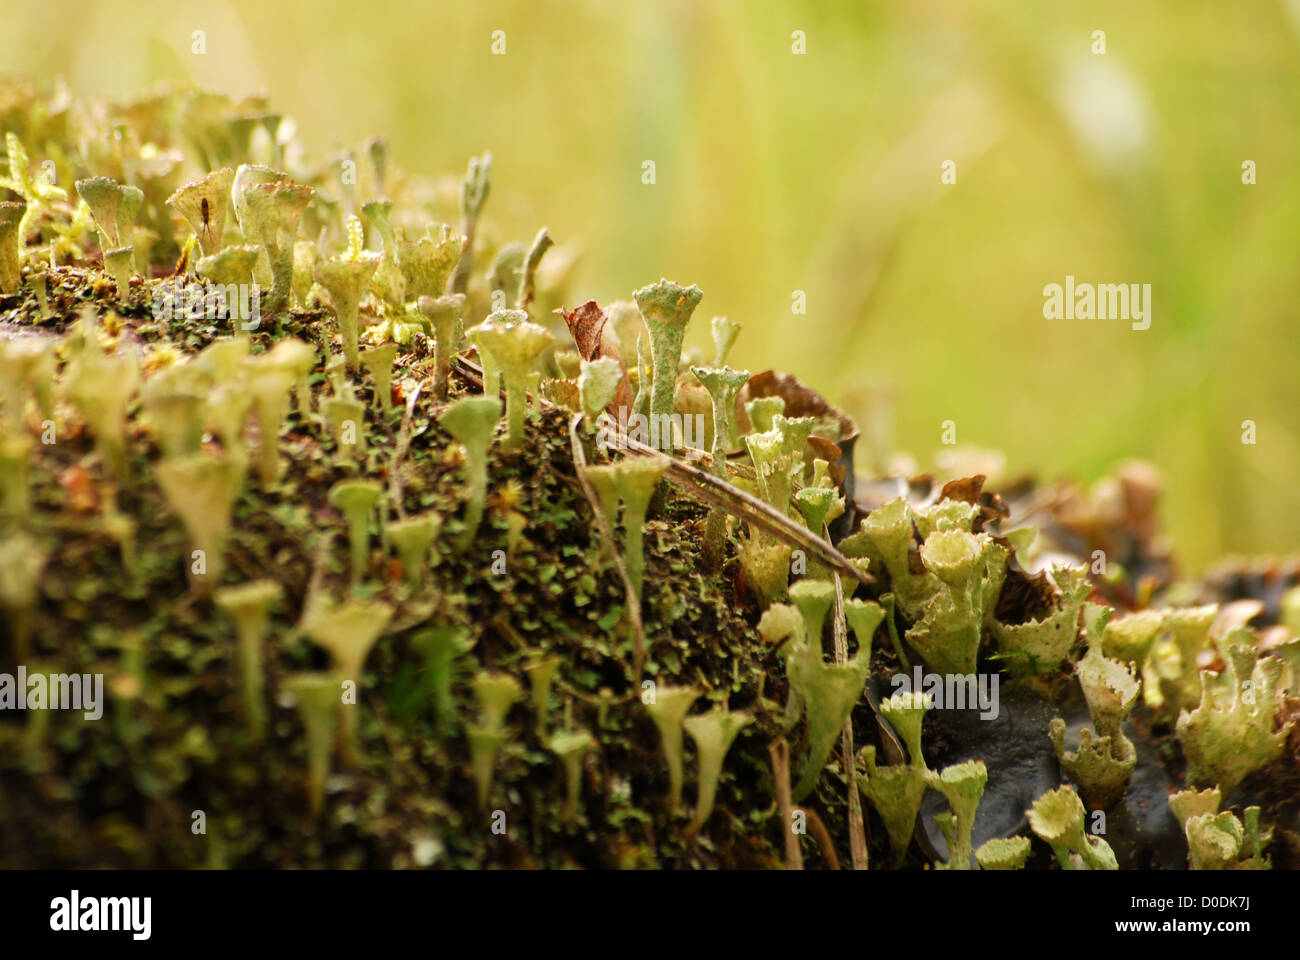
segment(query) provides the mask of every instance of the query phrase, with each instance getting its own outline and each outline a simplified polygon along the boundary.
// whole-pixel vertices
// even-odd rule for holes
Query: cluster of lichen
[[[1282,655],[1262,656],[1250,630],[1215,633],[1219,669],[1204,669],[1214,608],[1147,609],[1116,617],[1092,603],[1088,569],[1058,562],[1043,573],[1035,607],[999,609],[1008,576],[1026,577],[978,504],[951,497],[883,502],[832,549],[830,527],[854,505],[836,476],[839,432],[822,417],[786,415],[794,399],[752,391],[750,372],[725,365],[740,325],[714,317],[712,362],[683,344],[703,292],[662,279],[607,307],[562,311],[572,257],[542,230],[531,244],[498,244],[481,219],[491,180],[490,157],[476,158],[453,192],[394,176],[381,141],[313,168],[283,142],[280,120],[261,103],[182,92],[80,119],[28,110],[6,123],[9,198],[0,203],[0,308],[17,337],[0,340],[0,599],[14,654],[56,659],[59,643],[39,632],[84,602],[43,585],[43,570],[107,569],[152,616],[119,607],[93,625],[118,656],[116,731],[126,743],[171,687],[142,666],[168,630],[205,637],[204,681],[232,683],[245,747],[295,743],[315,830],[328,817],[334,753],[346,780],[383,768],[388,752],[415,795],[427,755],[466,774],[474,802],[433,813],[483,836],[494,801],[512,817],[522,782],[554,794],[555,829],[566,832],[598,798],[584,785],[604,776],[600,809],[627,834],[656,819],[606,759],[637,725],[658,729],[659,842],[696,852],[730,774],[758,790],[752,741],[799,737],[796,801],[867,798],[899,862],[907,855],[925,790],[942,792],[950,809],[936,817],[954,869],[1021,867],[1031,851],[1027,837],[997,838],[972,851],[974,817],[991,770],[974,757],[931,771],[920,752],[924,698],[898,694],[878,711],[906,745],[906,758],[880,765],[875,744],[853,751],[853,717],[872,713],[864,692],[873,662],[907,667],[909,651],[935,673],[971,674],[982,666],[1030,684],[1075,673],[1095,728],[1067,751],[1060,720],[1049,731],[1065,772],[1094,807],[1121,800],[1136,759],[1123,723],[1137,702],[1177,727],[1192,783],[1230,790],[1284,753],[1297,668]],[[1065,866],[1110,866],[1109,848],[1082,831],[1080,798],[1066,786],[1039,800],[1028,820]],[[1258,809],[1222,814],[1216,808],[1185,819],[1194,863],[1261,862]],[[247,325],[224,298],[216,316],[160,318],[177,280],[208,287],[253,285],[262,322]],[[598,440],[604,413],[666,422],[656,451]],[[722,493],[705,510],[666,492],[665,476],[701,459]],[[433,734],[428,741],[395,741],[388,711],[405,686]],[[294,531],[295,544],[254,555],[242,534],[268,526]],[[686,781],[685,733],[696,748],[695,807],[688,822],[676,823]],[[571,603],[563,635],[537,636],[541,606]],[[93,506],[90,529],[55,519],[72,493]],[[508,718],[525,691],[514,671],[528,678],[534,723],[521,731]],[[770,799],[760,797],[747,814],[775,849]],[[693,620],[709,604],[734,635],[718,638]],[[497,602],[525,611],[518,625],[493,613]],[[292,727],[278,707],[295,703],[302,720]],[[202,756],[200,723],[183,748]],[[551,721],[551,700],[562,691],[563,722]],[[699,415],[704,431],[684,431],[680,417]],[[190,592],[167,597],[183,569]],[[873,636],[884,625],[891,643],[878,651]],[[1089,653],[1075,660],[1082,621]],[[784,705],[764,694],[785,685]]]

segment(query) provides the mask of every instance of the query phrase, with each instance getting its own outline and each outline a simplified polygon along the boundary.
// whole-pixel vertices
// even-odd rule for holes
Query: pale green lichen
[[[896,863],[901,863],[911,839],[929,775],[921,750],[921,726],[929,701],[925,694],[899,691],[881,704],[881,714],[897,732],[907,748],[908,762],[880,767],[876,762],[876,748],[870,744],[860,751],[859,756],[866,773],[858,778],[859,788],[884,822]]]
[[[386,529],[388,540],[398,555],[406,581],[414,589],[425,582],[430,564],[430,551],[442,528],[442,517],[436,513],[430,512],[388,523]]]
[[[477,343],[490,354],[496,367],[500,370],[506,393],[506,410],[507,430],[505,447],[517,449],[523,443],[525,416],[525,403],[528,390],[528,377],[544,350],[554,343],[554,335],[547,329],[529,321],[524,311],[499,311],[473,331]]]
[[[473,265],[475,241],[477,226],[482,210],[490,191],[492,157],[488,152],[481,157],[470,158],[466,175],[461,184],[460,201],[463,240],[459,259],[448,283],[448,293],[465,294]]]
[[[1167,610],[1142,610],[1108,621],[1101,633],[1102,650],[1105,656],[1133,664],[1139,671],[1145,665],[1148,654],[1164,626]]]
[[[119,304],[128,306],[130,298],[130,279],[134,270],[134,246],[126,247],[104,251],[104,258],[106,269],[114,278]]]
[[[466,308],[466,299],[462,294],[436,297],[421,296],[418,301],[418,309],[430,324],[435,336],[434,393],[439,400],[447,398],[452,357],[456,351],[456,331]]]
[[[1117,870],[1118,866],[1113,850],[1105,840],[1098,836],[1086,833],[1084,827],[1085,807],[1073,787],[1063,786],[1039,796],[1027,814],[1029,824],[1034,833],[1050,845],[1062,869]]]
[[[753,718],[747,713],[727,710],[723,705],[704,714],[685,718],[682,725],[695,744],[698,762],[697,793],[696,810],[687,831],[696,832],[703,827],[712,812],[725,757],[737,735]]]
[[[365,405],[356,399],[348,386],[342,393],[324,399],[322,403],[322,414],[333,435],[336,445],[336,460],[341,467],[353,461],[364,461],[366,452]]]
[[[6,429],[16,432],[23,430],[26,408],[26,394],[29,389],[37,400],[44,417],[49,418],[53,415],[53,383],[55,358],[52,341],[41,337],[24,336],[0,341],[0,414]]]
[[[534,732],[540,741],[546,739],[550,694],[553,680],[564,659],[557,656],[548,656],[528,665],[523,669],[529,679],[532,703],[536,719]]]
[[[288,408],[293,376],[269,360],[269,353],[245,361],[245,369],[249,372],[248,391],[252,398],[252,407],[258,426],[258,454],[257,467],[260,484],[264,490],[273,487],[280,477],[279,439]]]
[[[666,418],[672,414],[678,369],[686,327],[703,295],[698,286],[684,287],[664,279],[634,291],[634,300],[644,319],[649,332],[653,374],[650,404],[651,416]]]
[[[712,366],[716,368],[722,367],[741,329],[741,325],[724,317],[713,317],[711,321],[711,334],[715,348],[715,352]]]
[[[271,579],[261,579],[235,586],[223,587],[215,592],[214,599],[218,607],[225,611],[235,623],[243,707],[251,741],[259,742],[264,738],[266,727],[266,711],[263,692],[264,688],[263,647],[269,621],[270,608],[283,596],[283,588],[279,582]]]
[[[21,525],[26,523],[30,509],[29,469],[33,443],[25,434],[8,434],[0,432],[0,519],[8,524]]]
[[[683,742],[683,722],[692,705],[699,696],[699,691],[691,687],[674,687],[665,686],[655,689],[652,699],[644,704],[658,731],[669,774],[669,786],[668,803],[670,810],[677,811],[681,805],[681,797],[684,777]]]
[[[754,399],[746,402],[745,407],[746,414],[750,421],[753,432],[765,433],[773,429],[775,416],[783,414],[785,409],[785,401],[782,397],[774,395]]]
[[[994,838],[987,841],[975,850],[975,859],[982,870],[1015,870],[1022,869],[1032,850],[1031,842],[1027,837],[1015,836],[1004,838]]]
[[[566,800],[560,815],[561,822],[570,822],[576,817],[580,803],[581,787],[582,760],[591,749],[596,746],[596,741],[587,730],[575,730],[554,733],[547,742],[549,749],[559,757],[564,765],[566,777]]]
[[[205,256],[212,256],[221,253],[227,207],[234,178],[234,171],[227,166],[183,185],[168,198],[167,205],[173,207],[187,222],[193,231]]]
[[[624,536],[624,563],[634,592],[639,601],[641,596],[645,570],[644,549],[643,543],[645,518],[655,490],[668,467],[668,458],[661,455],[626,457],[618,462],[614,471],[614,482],[623,506]]]
[[[323,806],[325,786],[330,767],[331,747],[341,701],[338,679],[330,674],[305,673],[291,676],[285,682],[284,687],[296,700],[307,736],[308,772],[307,789],[311,817],[318,816]]]
[[[491,790],[498,753],[510,739],[505,731],[478,724],[471,724],[465,729],[470,751],[471,766],[476,786],[479,808],[486,809]]]
[[[1283,718],[1283,694],[1279,684],[1286,664],[1274,657],[1258,657],[1254,634],[1247,628],[1233,628],[1218,642],[1225,669],[1218,673],[1203,670],[1200,674],[1202,692],[1199,705],[1194,710],[1181,712],[1176,725],[1176,734],[1187,758],[1187,783],[1202,786],[1217,785],[1226,797],[1245,777],[1282,756],[1289,732],[1295,723],[1295,717]]]
[[[487,809],[498,753],[510,739],[505,726],[505,721],[511,707],[522,698],[522,691],[517,681],[508,674],[481,671],[470,684],[480,709],[480,723],[468,726],[466,731],[471,753],[471,766],[475,780],[480,809]]]
[[[1140,684],[1129,665],[1100,655],[1101,642],[1093,642],[1087,655],[1077,665],[1076,672],[1089,707],[1094,730],[1082,729],[1077,751],[1067,751],[1064,746],[1065,722],[1055,717],[1049,727],[1049,735],[1062,768],[1094,808],[1109,808],[1122,799],[1137,762],[1136,748],[1122,730],[1122,724],[1137,700]]]
[[[318,261],[317,246],[315,242],[308,240],[295,241],[293,248],[292,279],[291,287],[294,301],[300,309],[309,309],[312,302],[311,294],[314,282],[315,265]]]
[[[437,236],[422,237],[412,242],[399,241],[398,247],[400,264],[405,278],[408,297],[415,300],[425,297],[439,299],[447,295],[448,280],[460,258],[464,238],[457,234],[452,234],[450,228],[443,224]]]
[[[939,869],[970,870],[971,838],[975,815],[988,778],[985,762],[976,760],[960,763],[928,776],[927,785],[944,795],[951,809],[945,819],[935,816],[948,843],[949,857],[946,863],[938,865]]]
[[[499,305],[499,310],[518,304],[523,282],[523,270],[526,252],[522,244],[510,243],[501,247],[497,252],[487,272],[487,284],[494,306]]]
[[[1271,860],[1263,854],[1263,848],[1271,838],[1271,831],[1261,835],[1259,819],[1261,810],[1258,806],[1246,807],[1241,818],[1228,811],[1219,812],[1221,793],[1216,787],[1202,791],[1186,790],[1169,796],[1169,808],[1184,831],[1188,844],[1189,867],[1194,870],[1257,869],[1271,869]]]
[[[985,534],[971,534],[957,529],[935,532],[920,546],[921,563],[932,576],[928,596],[919,607],[920,618],[906,633],[906,641],[920,655],[930,669],[940,674],[972,674],[975,670],[987,612],[992,608],[1005,566],[1006,551]]]
[[[782,600],[787,596],[792,548],[783,542],[768,541],[755,535],[741,538],[738,554],[744,581],[763,609]]]
[[[1200,655],[1207,649],[1210,629],[1219,613],[1218,604],[1172,609],[1166,611],[1164,624],[1171,636],[1157,643],[1150,654],[1159,680],[1161,700],[1166,712],[1171,718],[1175,718],[1184,710],[1190,710],[1201,701]]]
[[[246,216],[239,219],[246,238],[262,244],[266,251],[271,273],[272,285],[263,307],[264,313],[273,318],[287,308],[293,285],[294,250],[302,217],[315,192],[312,187],[279,177],[272,181],[248,184],[243,193]]]
[[[180,377],[157,375],[146,382],[141,396],[142,406],[165,456],[181,456],[198,452],[202,441],[203,420],[207,399],[203,391],[182,382]],[[172,368],[176,372],[185,368]]]
[[[602,357],[591,361],[582,360],[578,379],[578,388],[583,412],[592,423],[615,398],[623,375],[622,368],[618,361],[611,357]]]
[[[200,258],[195,265],[198,275],[224,287],[250,284],[261,248],[253,245],[234,245],[223,249],[217,253]]]
[[[870,666],[871,646],[861,647],[855,657],[845,663],[826,663],[821,650],[821,636],[819,632],[806,634],[803,644],[791,651],[787,658],[790,683],[802,699],[808,730],[809,751],[800,780],[793,792],[795,800],[801,800],[812,790],[820,776],[835,740],[852,710],[862,696]],[[792,600],[798,588],[812,581],[802,581],[791,588]]]
[[[382,413],[386,417],[392,414],[393,408],[391,395],[392,391],[392,372],[397,353],[397,344],[389,343],[367,349],[361,353],[361,362],[370,373],[374,386],[374,394]]]
[[[708,392],[712,408],[712,429],[711,472],[720,479],[728,479],[726,463],[728,452],[737,444],[734,417],[735,398],[750,378],[749,370],[736,371],[728,367],[704,368],[693,365],[691,372]],[[725,546],[727,512],[721,506],[713,506],[710,511],[706,524],[704,545],[706,560],[714,569],[720,564]]]
[[[428,674],[435,734],[440,738],[447,736],[451,731],[454,723],[456,702],[453,692],[453,677],[458,659],[474,647],[475,641],[464,627],[436,626],[419,633],[412,641],[412,646],[423,655]]]
[[[1061,564],[1050,567],[1048,575],[1054,587],[1053,608],[1043,616],[1020,623],[1004,623],[996,619],[991,620],[991,629],[1000,654],[1018,665],[1045,674],[1057,672],[1067,660],[1078,635],[1082,605],[1092,589],[1086,565],[1073,566]]]
[[[76,182],[77,193],[90,209],[91,215],[99,232],[101,250],[106,251],[133,247],[135,220],[144,200],[143,192],[137,187],[120,184],[108,177],[94,177]]]
[[[295,338],[284,338],[277,341],[271,349],[264,354],[262,362],[267,366],[283,371],[289,375],[296,391],[296,400],[299,417],[305,421],[312,413],[310,378],[318,359],[317,350],[311,345]]]
[[[243,486],[244,465],[241,460],[227,456],[217,457],[198,453],[187,456],[163,460],[156,467],[156,478],[169,504],[182,520],[197,556],[191,554],[186,565],[193,589],[200,595],[206,595],[220,582],[225,566],[225,550],[231,527],[233,504]]]
[[[439,417],[439,424],[459,441],[464,450],[467,506],[463,531],[458,543],[458,550],[465,551],[476,535],[486,505],[488,449],[501,409],[500,401],[494,397],[465,397],[450,405]]]
[[[376,269],[378,260],[370,256],[362,256],[355,259],[346,258],[319,262],[315,268],[315,278],[328,296],[338,321],[348,368],[354,370],[359,367],[359,309],[361,300]]]
[[[348,532],[351,582],[355,586],[364,575],[368,566],[369,544],[369,526],[374,510],[382,495],[383,489],[377,482],[361,479],[339,481],[330,489],[329,502],[343,514]]]
[[[361,700],[360,684],[363,665],[375,643],[382,636],[393,616],[393,607],[383,601],[350,599],[338,606],[322,597],[315,597],[305,607],[300,627],[306,636],[329,652],[336,671],[344,682],[351,684],[351,697],[342,701],[344,707],[340,732],[341,758],[345,764],[350,765],[355,761],[357,716]]]
[[[18,663],[28,659],[31,648],[32,618],[41,594],[42,575],[49,556],[36,539],[24,531],[17,530],[0,539],[0,606],[5,612],[9,636],[12,640],[14,654]]]

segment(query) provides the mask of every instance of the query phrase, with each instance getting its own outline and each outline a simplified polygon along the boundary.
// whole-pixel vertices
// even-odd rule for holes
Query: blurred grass
[[[492,215],[507,235],[525,240],[544,222],[560,241],[578,239],[586,250],[577,296],[609,301],[663,275],[705,288],[700,315],[725,314],[746,325],[732,362],[793,370],[837,400],[864,382],[893,382],[898,400],[895,439],[925,465],[938,447],[941,421],[955,420],[960,442],[1004,449],[1011,470],[1092,479],[1126,456],[1150,457],[1167,477],[1166,518],[1178,552],[1193,570],[1225,552],[1292,551],[1300,541],[1295,481],[1300,472],[1300,269],[1300,0],[1167,0],[1009,4],[995,0],[752,3],[722,0],[412,3],[113,0],[1,1],[0,65],[47,81],[63,75],[78,94],[130,97],[161,81],[190,81],[235,93],[266,90],[315,152],[385,134],[397,164],[424,174],[461,170],[468,155],[489,148],[496,158]],[[1069,274],[1081,281],[1152,283],[1152,329],[1134,333],[1126,321],[1044,321],[1041,288]],[[807,291],[808,315],[791,316],[792,290]],[[1108,54],[1089,54],[1092,30],[1106,30]],[[1258,163],[1258,185],[1240,184],[1242,160]],[[1242,420],[1258,422],[1258,445],[1240,443]],[[807,56],[791,55],[791,30],[807,32]],[[957,161],[957,185],[940,185],[940,163]],[[507,55],[490,55],[491,31],[506,31]],[[207,54],[191,53],[191,32],[206,30]],[[656,161],[657,184],[641,184],[642,161]]]

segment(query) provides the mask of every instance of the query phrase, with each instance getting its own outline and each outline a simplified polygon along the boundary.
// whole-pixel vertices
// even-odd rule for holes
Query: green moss
[[[160,95],[142,122],[128,103],[71,111],[30,140],[37,155],[9,150],[18,229],[0,238],[0,270],[18,271],[0,316],[18,335],[1,343],[0,631],[28,663],[108,675],[110,722],[90,725],[52,714],[36,726],[0,724],[0,788],[6,815],[0,863],[16,866],[197,867],[218,859],[235,867],[779,867],[788,829],[773,802],[768,744],[787,735],[800,755],[800,786],[841,857],[849,847],[850,806],[833,773],[839,763],[864,793],[871,858],[925,864],[910,842],[927,782],[953,793],[941,822],[957,866],[967,862],[974,779],[929,771],[921,752],[922,704],[890,699],[875,716],[863,693],[866,665],[882,679],[908,663],[899,629],[932,659],[962,667],[992,648],[993,621],[1030,632],[1053,620],[1074,625],[1059,597],[1001,596],[1005,561],[988,498],[883,504],[840,546],[875,583],[839,583],[857,655],[829,664],[820,637],[834,597],[830,572],[800,556],[793,598],[804,611],[784,607],[796,558],[768,527],[712,512],[724,533],[706,563],[709,505],[658,479],[662,462],[608,459],[579,433],[599,502],[614,522],[623,483],[625,552],[640,586],[640,632],[578,479],[567,413],[536,399],[566,393],[545,375],[564,370],[574,407],[603,408],[616,373],[641,393],[642,412],[679,393],[699,410],[715,374],[731,378],[714,398],[714,474],[762,496],[818,534],[830,529],[842,496],[814,433],[820,422],[774,395],[747,404],[755,461],[722,462],[739,445],[728,395],[745,373],[722,369],[737,325],[714,320],[714,366],[682,379],[679,334],[694,308],[692,289],[654,283],[641,297],[660,345],[631,304],[610,306],[609,353],[586,363],[563,342],[528,365],[511,448],[492,444],[501,411],[488,350],[481,352],[490,396],[477,397],[458,327],[484,324],[494,288],[535,323],[580,298],[555,256],[536,269],[550,237],[516,245],[483,219],[490,160],[471,164],[456,228],[421,220],[437,192],[372,148],[359,185],[340,181],[337,163],[307,164],[268,105],[193,92]],[[275,323],[236,333],[230,316],[155,319],[148,307],[177,268],[215,282],[269,284],[283,307]],[[1191,828],[1210,850],[1226,834],[1237,846],[1229,866],[1258,861],[1274,812],[1264,804]],[[640,711],[647,681],[663,695],[688,687],[724,709],[666,718],[662,736]],[[139,184],[139,193],[112,180],[90,187],[97,210],[57,196],[43,161],[72,183],[67,156]],[[1207,636],[1189,630],[1188,658],[1176,639],[1151,638],[1174,701]],[[369,493],[352,538],[330,494],[344,483]],[[1131,725],[1175,773],[1179,754],[1141,711]],[[1021,860],[1024,844],[1013,838],[974,853],[985,867]],[[681,817],[689,733],[699,762],[693,817]],[[829,754],[847,722],[868,745],[853,763]],[[208,809],[213,842],[196,845],[179,810]],[[254,128],[277,133],[269,167],[256,166]],[[894,727],[908,754],[902,763],[876,765]],[[220,223],[224,167],[240,229]],[[1242,720],[1209,697],[1207,730]],[[111,141],[124,169],[76,146]],[[339,721],[345,776],[328,776]],[[1083,607],[1089,638],[1108,634],[1096,611]],[[97,249],[113,254],[121,284],[105,277]],[[55,424],[56,442],[41,442],[36,410]],[[1103,579],[1096,589],[1116,605],[1131,598]],[[360,204],[383,255],[366,251]],[[1095,705],[1096,744],[1115,710]],[[516,710],[531,668],[536,702]],[[491,831],[497,809],[508,819],[508,841]],[[1200,771],[1224,762],[1190,747]],[[461,550],[440,549],[440,519]],[[741,532],[737,556],[727,550],[728,525]],[[882,619],[895,643],[873,644]],[[647,656],[638,677],[635,650],[642,635]],[[1150,631],[1126,648],[1138,661]],[[548,688],[537,670],[560,661]],[[954,745],[941,735],[926,746],[945,753]]]

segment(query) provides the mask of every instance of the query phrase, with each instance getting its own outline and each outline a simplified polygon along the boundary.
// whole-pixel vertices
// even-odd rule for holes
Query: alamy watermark
[[[1045,319],[1072,319],[1130,320],[1132,330],[1147,330],[1151,322],[1151,284],[1106,284],[1076,283],[1073,275],[1066,275],[1065,284],[1050,283],[1043,287],[1043,315]]]
[[[26,666],[18,665],[17,674],[0,673],[0,710],[82,710],[86,720],[99,720],[103,714],[104,674],[54,674],[28,673]]]
[[[155,289],[152,308],[154,319],[171,321],[184,320],[207,320],[228,319],[239,322],[240,329],[247,331],[256,330],[260,325],[260,284],[218,284],[176,279],[163,282]]]
[[[921,665],[913,667],[912,675],[896,674],[890,680],[895,692],[920,693],[927,697],[931,709],[948,710],[979,709],[981,720],[994,720],[999,714],[999,698],[1000,678],[998,674],[949,674],[923,673]]]
[[[687,460],[700,459],[705,437],[705,418],[703,414],[628,414],[626,408],[620,408],[618,419],[607,413],[602,413],[597,419],[596,445],[603,451],[626,449],[629,440],[665,452],[682,452]]]
[[[103,931],[129,931],[135,941],[148,940],[151,935],[151,897],[82,897],[77,889],[73,889],[68,897],[58,897],[51,900],[50,930],[58,932]]]

